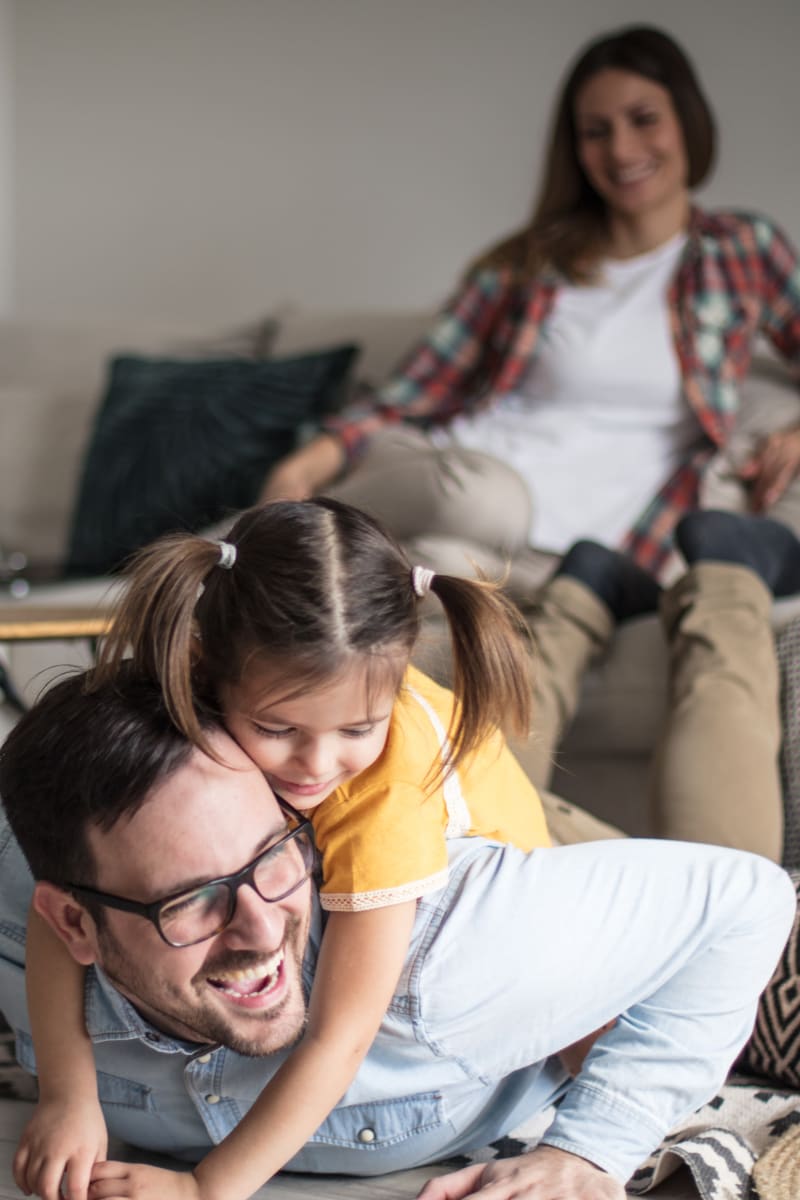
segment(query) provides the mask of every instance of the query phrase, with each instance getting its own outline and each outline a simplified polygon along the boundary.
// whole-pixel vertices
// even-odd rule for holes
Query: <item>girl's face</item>
[[[286,671],[277,672],[254,661],[239,684],[223,689],[221,697],[227,729],[263,772],[273,791],[299,810],[308,811],[316,807],[335,790],[374,763],[383,752],[397,691],[390,680],[378,688],[368,686],[367,664],[357,662],[330,681],[311,685],[288,698]]]
[[[669,93],[663,86],[640,75],[616,69],[605,69],[593,76],[578,92],[574,112],[578,158],[589,181],[614,215],[631,218],[674,206],[686,205],[688,199],[688,162],[682,130]]]

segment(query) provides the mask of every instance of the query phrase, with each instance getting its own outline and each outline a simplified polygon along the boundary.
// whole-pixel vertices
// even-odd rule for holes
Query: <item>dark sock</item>
[[[617,622],[657,611],[661,590],[659,584],[630,558],[603,545],[589,540],[580,540],[569,549],[559,565],[556,575],[577,579],[593,592],[609,609]]]
[[[676,542],[689,565],[699,562],[714,561],[745,566],[756,572],[777,598],[800,592],[800,541],[790,528],[768,517],[709,510],[693,513],[683,518],[676,527]]]

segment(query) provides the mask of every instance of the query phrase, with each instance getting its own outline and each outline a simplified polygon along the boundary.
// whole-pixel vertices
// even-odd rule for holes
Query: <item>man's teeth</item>
[[[267,992],[276,984],[283,961],[283,955],[267,964],[229,972],[210,978],[210,981],[217,990],[223,993],[238,997],[245,996],[258,996]]]

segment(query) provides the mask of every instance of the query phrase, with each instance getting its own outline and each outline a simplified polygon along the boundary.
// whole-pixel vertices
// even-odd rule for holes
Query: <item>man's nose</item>
[[[250,884],[243,884],[238,890],[236,896],[236,906],[233,917],[223,934],[228,944],[239,948],[273,950],[280,945],[283,939],[286,918],[280,904],[263,900]]]

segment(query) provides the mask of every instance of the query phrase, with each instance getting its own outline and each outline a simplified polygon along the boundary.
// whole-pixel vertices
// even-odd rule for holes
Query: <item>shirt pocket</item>
[[[288,1170],[351,1174],[366,1176],[410,1168],[440,1158],[454,1137],[453,1127],[447,1116],[443,1095],[438,1092],[427,1092],[393,1099],[338,1107],[329,1116],[298,1155],[288,1165]]]
[[[151,1090],[143,1085],[124,1078],[115,1076],[103,1071],[98,1071],[96,1078],[99,1098],[102,1106],[115,1105],[138,1111],[155,1111],[155,1106]],[[36,1074],[35,1056],[31,1035],[19,1029],[15,1034],[17,1058],[21,1066],[32,1074]]]

